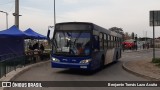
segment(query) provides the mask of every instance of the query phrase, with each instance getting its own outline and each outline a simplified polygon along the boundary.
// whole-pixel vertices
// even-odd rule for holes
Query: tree
[[[110,28],[109,29],[109,30],[117,33],[121,34],[124,41],[125,36],[122,28],[114,27]]]
[[[109,29],[109,30],[123,35],[124,33],[122,28],[114,27],[110,28]]]

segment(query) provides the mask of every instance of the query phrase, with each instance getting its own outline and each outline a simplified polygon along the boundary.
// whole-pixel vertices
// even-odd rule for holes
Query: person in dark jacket
[[[40,57],[42,61],[44,58],[44,54],[43,53],[45,48],[44,48],[43,44],[40,44],[40,50],[41,52]]]
[[[42,43],[40,46],[40,50],[43,52],[44,51],[44,47]]]
[[[33,46],[30,44],[29,46],[29,50],[33,50]]]
[[[39,44],[37,43],[36,42],[33,46],[33,50],[38,49],[39,49]]]

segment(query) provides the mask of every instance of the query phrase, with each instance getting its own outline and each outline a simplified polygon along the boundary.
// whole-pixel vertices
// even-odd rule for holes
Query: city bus
[[[103,67],[108,64],[118,61],[119,58],[121,58],[121,43],[122,35],[118,33],[108,30],[97,25],[93,23],[85,22],[64,22],[62,23],[57,23],[55,26],[55,28],[53,36],[52,45],[51,60],[51,64],[52,68],[60,68],[77,69],[88,70],[93,71],[91,70],[96,70]]]

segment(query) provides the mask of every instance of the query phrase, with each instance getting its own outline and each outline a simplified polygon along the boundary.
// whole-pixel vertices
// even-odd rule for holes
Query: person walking
[[[40,44],[40,59],[43,60],[44,58],[44,54],[43,54],[45,49],[43,45],[44,44]]]
[[[40,44],[40,49],[43,54],[44,48],[43,44]]]

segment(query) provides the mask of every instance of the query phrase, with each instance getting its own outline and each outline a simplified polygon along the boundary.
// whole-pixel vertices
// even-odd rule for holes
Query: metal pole
[[[19,29],[19,0],[15,0],[15,24]]]
[[[153,10],[153,61],[155,58],[155,22],[154,17],[155,19],[154,14],[155,14]]]
[[[145,31],[145,44],[147,44],[147,31]]]
[[[136,42],[136,51],[138,48],[138,42],[137,44],[138,39],[137,41],[138,37],[136,33],[135,37],[136,35],[136,40],[135,38]]]
[[[55,2],[56,4],[55,0],[54,0],[54,27],[56,23],[56,9],[55,8],[56,8],[55,4],[56,6]]]
[[[8,13],[3,11],[0,11],[1,12],[6,14],[6,29],[8,29]]]
[[[8,13],[6,13],[6,26],[8,30]]]

